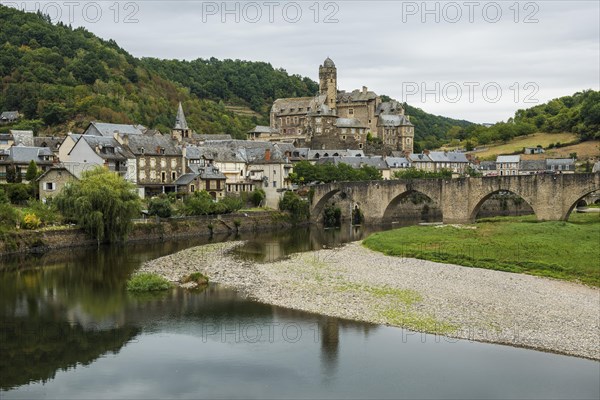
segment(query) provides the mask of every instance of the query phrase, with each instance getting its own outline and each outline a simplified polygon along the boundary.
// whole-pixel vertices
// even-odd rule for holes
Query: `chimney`
[[[266,148],[268,149],[265,149],[265,155],[264,157],[266,161],[270,161],[271,157],[271,152],[270,148]]]
[[[160,146],[157,146],[156,149],[156,153],[159,154],[160,154],[160,150],[161,150]]]
[[[426,150],[423,151],[423,154],[428,155],[430,154],[430,151],[426,149]]]
[[[367,93],[368,89],[366,86],[364,86],[363,85],[362,90],[365,95]]]

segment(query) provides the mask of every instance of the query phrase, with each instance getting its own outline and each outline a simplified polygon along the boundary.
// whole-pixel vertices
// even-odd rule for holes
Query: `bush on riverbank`
[[[166,290],[170,288],[171,284],[167,280],[160,276],[156,274],[150,273],[141,273],[133,276],[127,283],[127,290],[133,292],[149,292]]]
[[[600,234],[600,220],[598,214],[573,214],[568,222],[557,221],[535,222],[535,216],[491,218],[479,221],[475,224],[458,226],[414,226],[373,234],[364,241],[365,247],[393,256],[410,257],[460,265],[536,275],[561,279],[578,281],[595,286],[600,286],[600,271],[597,266],[600,253],[598,245]]]

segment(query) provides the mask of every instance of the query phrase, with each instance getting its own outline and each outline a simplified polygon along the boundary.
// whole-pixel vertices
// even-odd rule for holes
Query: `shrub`
[[[239,210],[243,208],[244,204],[243,200],[239,197],[235,196],[226,196],[216,204],[220,204],[225,207],[224,208],[225,213],[226,212],[234,212]]]
[[[19,213],[12,205],[5,203],[0,205],[0,226],[3,226],[11,228],[15,228],[20,220]]]
[[[296,193],[288,191],[284,193],[284,196],[280,200],[279,205],[279,209],[283,211],[288,211],[292,218],[292,222],[295,223],[302,222],[307,220],[309,216],[309,205],[307,201],[301,199]]]
[[[251,194],[251,200],[252,204],[256,207],[259,207],[262,203],[266,197],[266,192],[262,189],[255,189]]]
[[[149,215],[155,215],[161,218],[169,218],[172,214],[172,208],[171,203],[168,197],[163,198],[161,197],[155,197],[150,200],[148,210]]]
[[[32,213],[29,213],[24,216],[23,221],[23,227],[26,229],[36,229],[40,227],[42,223],[39,217]]]
[[[27,208],[40,219],[42,225],[52,225],[61,223],[62,218],[55,204],[51,201],[46,203],[45,204],[39,201],[33,200],[29,200],[27,203]]]
[[[323,213],[324,215],[324,225],[327,227],[337,227],[341,225],[341,209],[333,204],[331,204],[325,208]]]
[[[0,204],[4,204],[9,202],[9,199],[5,192],[1,187],[0,190]]]
[[[133,276],[127,283],[127,290],[134,292],[141,292],[160,291],[169,289],[172,285],[166,279],[156,274],[150,273],[141,273]]]
[[[32,186],[26,184],[20,183],[12,183],[4,186],[7,195],[11,203],[16,204],[24,204],[25,202],[33,197],[34,193]]]
[[[182,280],[182,283],[186,283],[193,282],[197,284],[202,285],[208,284],[208,277],[199,272],[194,272]]]

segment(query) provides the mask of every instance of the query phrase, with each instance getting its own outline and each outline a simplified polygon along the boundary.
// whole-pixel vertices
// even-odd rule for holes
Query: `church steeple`
[[[183,103],[179,102],[177,115],[175,124],[174,129],[178,129],[183,130],[188,128],[187,122],[183,111],[182,104]]]
[[[181,102],[179,102],[177,114],[175,123],[174,127],[172,131],[172,138],[176,140],[180,141],[184,138],[191,138],[191,131],[188,126],[184,113]]]

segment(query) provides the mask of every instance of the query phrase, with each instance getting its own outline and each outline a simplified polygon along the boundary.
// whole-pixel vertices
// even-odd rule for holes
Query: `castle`
[[[414,127],[401,104],[395,101],[382,102],[380,96],[364,87],[360,90],[349,92],[337,90],[337,68],[331,59],[327,58],[319,68],[319,93],[314,97],[290,98],[277,99],[273,104],[270,114],[270,127],[258,126],[248,133],[249,140],[290,142],[299,147],[304,146],[314,149],[364,149],[367,142],[367,134],[380,139],[386,149],[413,153]]]

